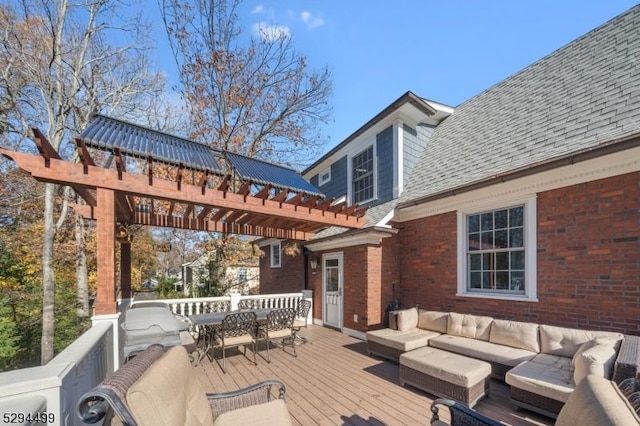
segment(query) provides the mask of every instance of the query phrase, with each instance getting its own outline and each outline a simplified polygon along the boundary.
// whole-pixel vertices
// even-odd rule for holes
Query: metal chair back
[[[241,310],[251,310],[260,309],[262,308],[260,299],[243,299],[238,302],[238,309]]]
[[[305,328],[307,324],[307,320],[312,304],[312,302],[308,300],[304,299],[300,301],[298,305],[296,314],[296,318],[304,319],[305,324]]]
[[[226,312],[230,311],[230,301],[212,301],[210,302],[206,302],[204,308],[204,313]]]
[[[293,308],[284,308],[282,309],[276,309],[270,312],[267,316],[266,328],[267,332],[274,331],[282,330],[293,327],[293,322],[296,312]]]
[[[247,311],[248,312],[228,313],[222,322],[220,329],[220,333],[223,339],[226,337],[235,337],[247,334],[251,334],[253,336],[255,332],[257,318],[255,312]]]

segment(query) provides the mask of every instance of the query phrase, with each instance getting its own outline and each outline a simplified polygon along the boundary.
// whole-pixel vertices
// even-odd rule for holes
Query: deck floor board
[[[287,390],[287,405],[294,423],[300,425],[351,425],[355,426],[374,425],[428,425],[431,417],[430,407],[434,397],[418,389],[399,386],[398,365],[385,360],[367,355],[365,342],[328,328],[311,325],[300,333],[308,342],[297,346],[298,357],[293,356],[288,346],[284,352],[279,346],[271,349],[271,363],[266,363],[266,349],[262,343],[258,346],[257,365],[253,365],[251,350],[247,350],[247,358],[239,350],[229,349],[227,354],[225,375],[217,362],[205,357],[197,367],[198,377],[206,392],[223,392],[238,389],[263,380],[278,379],[285,383]],[[509,425],[550,425],[554,423],[551,419],[523,410],[514,412],[509,402],[508,385],[492,380],[489,397],[484,398],[474,407],[480,412]],[[218,349],[215,356],[221,356]]]

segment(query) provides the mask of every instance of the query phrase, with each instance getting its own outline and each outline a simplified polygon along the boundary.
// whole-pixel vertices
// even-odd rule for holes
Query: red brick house
[[[315,323],[333,326],[356,336],[384,324],[385,310],[395,298],[404,306],[418,305],[428,309],[452,311],[566,326],[640,334],[640,6],[635,7],[474,97],[454,109],[408,92],[303,172],[305,177],[326,195],[369,206],[367,226],[357,230],[328,229],[316,235],[297,256],[285,256],[279,248],[288,242],[261,241],[266,254],[261,261],[261,292],[313,290]]]

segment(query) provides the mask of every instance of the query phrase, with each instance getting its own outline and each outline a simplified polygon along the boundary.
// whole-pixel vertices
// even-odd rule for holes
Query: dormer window
[[[374,199],[374,150],[372,145],[352,158],[352,193],[353,203],[356,203],[360,204],[370,200]]]

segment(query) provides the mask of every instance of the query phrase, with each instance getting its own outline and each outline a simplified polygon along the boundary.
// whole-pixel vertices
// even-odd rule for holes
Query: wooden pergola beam
[[[347,228],[359,228],[364,222],[358,218],[338,213],[334,215],[327,215],[319,208],[300,209],[296,206],[271,200],[265,200],[250,196],[244,196],[212,189],[204,195],[198,187],[185,184],[179,192],[176,188],[174,182],[158,178],[154,180],[152,186],[143,175],[124,174],[120,181],[117,177],[117,171],[96,167],[89,167],[88,173],[84,174],[83,165],[50,158],[50,167],[43,167],[42,159],[36,156],[0,149],[0,153],[13,160],[23,169],[39,180],[77,187],[101,187],[137,196],[168,201],[177,200],[190,204],[233,210],[249,211],[277,217],[288,218],[331,226],[339,226]],[[321,204],[330,204],[330,199]]]

